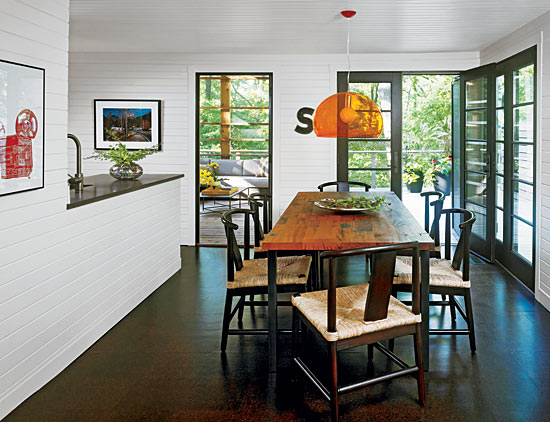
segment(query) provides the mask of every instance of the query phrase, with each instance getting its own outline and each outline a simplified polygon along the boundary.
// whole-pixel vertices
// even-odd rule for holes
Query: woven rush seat
[[[290,257],[283,257],[277,258],[277,285],[306,285],[312,258],[309,256],[292,256]],[[235,272],[234,281],[227,281],[227,288],[232,289],[256,287],[268,287],[268,259],[255,259],[253,260],[244,260],[242,269]]]
[[[430,285],[433,286],[449,287],[464,288],[470,288],[470,281],[463,281],[462,272],[453,268],[451,264],[452,260],[440,259],[430,259]],[[411,284],[412,270],[412,258],[408,257],[399,256],[396,260],[394,284]]]
[[[336,332],[328,332],[327,313],[327,290],[305,293],[292,297],[292,304],[299,309],[309,321],[322,335],[329,342],[336,341],[399,326],[421,323],[421,315],[416,315],[405,305],[394,297],[390,296],[387,318],[371,322],[364,321],[365,303],[369,288],[368,284],[336,288]]]

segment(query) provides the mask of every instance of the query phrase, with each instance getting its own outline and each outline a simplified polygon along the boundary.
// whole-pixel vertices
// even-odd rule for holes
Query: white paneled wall
[[[537,44],[537,64],[538,68],[537,95],[537,181],[536,191],[537,213],[536,277],[535,296],[550,311],[550,32],[550,11],[480,52],[482,64],[498,62]]]
[[[79,137],[83,147],[83,157],[88,157],[93,153],[94,139],[94,99],[148,99],[161,100],[161,123],[162,151],[139,162],[147,173],[183,173],[187,176],[181,181],[182,197],[180,216],[180,239],[189,238],[192,225],[187,224],[190,220],[191,197],[188,158],[192,150],[187,137],[188,119],[188,76],[187,67],[177,55],[131,54],[75,54],[70,54],[69,111],[69,132]],[[111,165],[108,161],[86,160],[82,161],[84,176],[107,172]],[[69,147],[69,168],[74,174],[74,147],[71,143]]]
[[[305,136],[294,132],[297,110],[306,106],[314,108],[325,98],[336,91],[336,71],[348,69],[346,57],[342,55],[210,55],[111,53],[70,53],[69,66],[69,130],[81,138],[86,156],[93,150],[93,100],[101,98],[162,99],[162,133],[163,151],[142,161],[146,172],[183,172],[186,176],[182,181],[181,216],[181,244],[194,244],[195,238],[194,228],[195,210],[194,198],[195,116],[195,75],[201,72],[273,72],[273,111],[274,119],[273,134],[274,170],[273,174],[274,214],[277,218],[299,190],[314,190],[319,183],[335,178],[336,170],[336,152],[334,140],[316,138],[313,134]],[[458,71],[479,65],[479,53],[432,53],[428,54],[388,54],[352,55],[352,70],[376,71]],[[84,174],[93,174],[107,171],[108,163],[84,161]],[[69,151],[69,162],[74,154]]]
[[[182,266],[179,253],[180,235],[180,179],[70,210],[66,209],[67,195],[68,28],[69,0],[4,0],[0,9],[0,58],[46,68],[45,189],[0,197],[0,419],[61,371]],[[180,167],[164,165],[163,169],[174,172]],[[172,125],[186,125],[173,120]]]

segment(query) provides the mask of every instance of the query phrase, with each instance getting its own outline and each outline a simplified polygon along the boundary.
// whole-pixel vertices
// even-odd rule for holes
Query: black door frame
[[[195,209],[195,244],[200,246],[200,188],[199,184],[200,176],[200,76],[206,76],[229,75],[254,76],[269,76],[269,140],[268,145],[269,153],[269,167],[268,171],[269,181],[269,194],[273,199],[273,72],[196,72],[195,75],[195,178],[196,182],[195,191],[195,199],[194,203]],[[269,201],[270,211],[270,215],[272,215],[272,208],[273,200]],[[220,244],[214,246],[225,246]]]
[[[503,243],[495,239],[495,257],[498,263],[505,268],[516,277],[532,291],[535,291],[535,274],[534,270],[536,255],[536,221],[537,216],[536,209],[537,155],[536,151],[537,137],[537,47],[534,46],[500,62],[496,66],[496,76],[504,75],[504,163],[504,224]],[[513,156],[514,152],[513,133],[513,71],[529,65],[534,64],[533,107],[533,211],[532,223],[533,227],[532,240],[533,249],[530,263],[513,250],[513,183],[515,179],[513,175]]]
[[[485,239],[481,238],[472,231],[471,240],[471,250],[492,262],[494,261],[495,235],[495,163],[494,164],[495,150],[495,64],[493,63],[462,72],[460,73],[460,127],[461,167],[462,171],[461,184],[461,190],[460,194],[462,207],[467,209],[467,202],[465,194],[466,190],[466,173],[470,172],[474,174],[485,174],[487,178],[486,181],[486,201],[485,205],[486,215]],[[465,117],[466,93],[466,82],[477,79],[487,77],[487,100],[486,111],[487,115],[486,154],[486,172],[479,172],[468,170],[466,164],[466,138],[465,130],[467,122]],[[482,224],[479,220],[474,224]]]

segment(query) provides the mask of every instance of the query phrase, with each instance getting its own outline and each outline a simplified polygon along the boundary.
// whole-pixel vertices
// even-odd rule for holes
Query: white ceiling
[[[345,53],[347,24],[338,11],[349,8],[357,10],[358,14],[351,22],[351,53],[441,52],[478,51],[539,16],[550,9],[550,0],[300,0],[70,0],[70,51],[213,53],[275,54],[294,53]]]

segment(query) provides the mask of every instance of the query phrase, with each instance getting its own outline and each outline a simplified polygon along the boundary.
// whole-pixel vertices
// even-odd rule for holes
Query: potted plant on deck
[[[451,191],[451,177],[452,161],[452,157],[449,156],[447,157],[432,158],[434,181],[434,189],[446,195],[450,195]]]
[[[424,173],[421,164],[414,161],[410,161],[405,165],[404,181],[406,184],[408,190],[412,193],[420,193],[422,190],[424,179]]]

